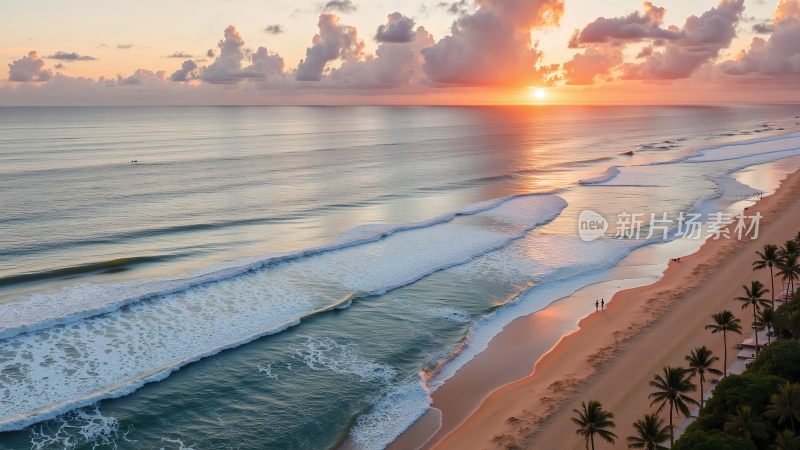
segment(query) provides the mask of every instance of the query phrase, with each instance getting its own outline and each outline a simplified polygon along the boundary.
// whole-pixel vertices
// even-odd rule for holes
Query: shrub
[[[800,341],[791,339],[789,340],[778,340],[773,342],[761,351],[749,370],[752,372],[778,376],[792,382],[796,382],[800,381]]]
[[[688,431],[675,442],[672,450],[757,450],[756,445],[751,441],[730,436],[718,431],[708,432],[696,429]]]
[[[707,401],[700,417],[696,422],[698,430],[710,431],[715,430],[721,430],[728,416],[733,415],[741,405],[749,405],[756,414],[761,414],[770,402],[771,395],[777,392],[778,387],[785,382],[782,378],[776,376],[749,372],[739,375],[730,375],[722,380],[715,388],[713,396]]]

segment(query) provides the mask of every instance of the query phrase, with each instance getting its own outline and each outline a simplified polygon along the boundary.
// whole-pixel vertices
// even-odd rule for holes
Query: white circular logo
[[[580,239],[586,242],[592,241],[603,236],[608,229],[609,225],[607,220],[597,212],[590,210],[584,210],[579,214],[578,223],[578,232]]]

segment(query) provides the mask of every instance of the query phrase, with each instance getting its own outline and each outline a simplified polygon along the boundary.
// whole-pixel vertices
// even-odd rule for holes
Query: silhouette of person
[[[599,301],[596,300],[595,302],[596,312],[599,308]]]
[[[604,309],[604,299],[601,299],[601,309]]]

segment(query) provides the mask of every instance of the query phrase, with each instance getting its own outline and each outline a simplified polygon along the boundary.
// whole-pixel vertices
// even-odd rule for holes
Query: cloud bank
[[[28,55],[16,60],[9,64],[9,71],[8,80],[15,82],[44,82],[52,79],[52,72],[45,69],[45,62],[39,57],[37,51],[30,51]]]
[[[748,49],[739,54],[735,60],[725,62],[720,66],[727,75],[751,75],[774,76],[782,77],[800,74],[800,2],[796,0],[783,0],[778,3],[775,13],[773,22],[770,26],[771,33],[768,39],[757,37],[753,39]]]
[[[434,83],[463,85],[529,84],[543,81],[547,70],[538,67],[543,54],[531,43],[531,30],[545,26],[557,25],[563,13],[563,2],[559,0],[477,0],[478,10],[471,14],[460,17],[453,23],[450,34],[431,47],[421,50],[425,60],[424,71]]]
[[[54,54],[46,57],[47,59],[51,59],[65,61],[91,61],[96,60],[96,58],[89,56],[79,54],[75,52],[67,52],[59,51]]]
[[[375,36],[375,40],[379,42],[400,43],[408,43],[415,39],[414,24],[414,20],[405,16],[398,12],[394,12],[388,16],[388,23],[384,25],[380,25]]]
[[[296,75],[297,81],[320,81],[327,64],[338,59],[346,60],[356,60],[361,56],[364,46],[363,42],[359,40],[356,28],[340,23],[340,19],[335,14],[325,13],[320,16],[318,24],[319,31],[312,40],[312,47],[307,48],[305,59],[300,62]]]
[[[259,47],[255,53],[250,53],[245,47],[245,42],[234,26],[230,25],[225,29],[223,39],[218,42],[219,54],[211,64],[200,71],[199,79],[210,84],[222,84],[233,85],[249,79],[265,79],[282,75],[284,70],[284,59],[278,55],[271,53],[264,47]],[[247,66],[243,65],[249,60],[251,64]],[[209,50],[209,56],[214,52]]]
[[[358,9],[356,5],[350,0],[331,0],[324,5],[323,11],[327,12],[336,11],[342,13],[349,13],[354,12]]]
[[[681,25],[665,24],[666,7],[645,0],[640,10],[616,17],[597,17],[576,30],[564,47],[576,50],[571,58],[558,64],[544,65],[544,52],[535,39],[546,28],[558,25],[564,13],[564,0],[459,0],[432,4],[457,15],[448,33],[437,39],[413,18],[398,11],[390,13],[365,36],[377,42],[374,53],[368,52],[358,29],[330,11],[351,12],[358,8],[349,0],[333,0],[324,4],[305,55],[296,65],[288,66],[283,57],[263,46],[251,48],[234,25],[228,26],[216,46],[196,57],[181,50],[165,57],[183,60],[179,68],[167,71],[141,68],[130,74],[91,79],[64,75],[71,69],[62,63],[90,61],[96,58],[74,52],[59,51],[42,58],[35,50],[8,63],[8,83],[0,91],[20,96],[71,92],[81,99],[83,94],[110,97],[109,92],[144,92],[196,99],[211,96],[247,98],[254,92],[277,92],[291,97],[324,92],[333,95],[401,95],[405,93],[434,93],[451,89],[518,89],[526,86],[621,84],[713,79],[719,83],[758,79],[761,85],[798,86],[800,70],[800,0],[779,0],[771,20],[743,19],[744,0],[722,0],[707,11],[687,17]],[[754,24],[757,34],[745,49],[734,56],[725,56],[742,24]],[[266,34],[284,33],[282,25],[272,24],[263,29]],[[129,49],[131,44],[119,44],[118,49]]]

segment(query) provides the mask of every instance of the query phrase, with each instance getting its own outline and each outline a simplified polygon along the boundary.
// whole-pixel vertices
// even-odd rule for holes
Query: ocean
[[[800,105],[647,107],[510,106],[506,107],[276,107],[0,108],[0,448],[310,449],[335,447],[346,440],[363,449],[384,448],[428,408],[431,391],[440,386],[513,317],[539,310],[577,289],[604,279],[635,250],[659,242],[656,238],[582,240],[577,230],[580,213],[588,208],[614,223],[620,213],[666,214],[724,212],[771,188],[800,162]]]

